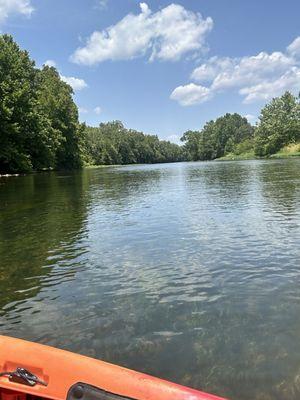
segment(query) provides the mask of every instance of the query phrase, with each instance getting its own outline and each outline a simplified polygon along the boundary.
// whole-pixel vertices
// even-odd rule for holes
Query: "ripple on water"
[[[42,174],[10,180],[0,187],[1,215],[0,248],[1,332],[57,346],[124,365],[239,400],[259,400],[266,399],[295,400],[299,398],[300,308],[299,272],[300,258],[300,160],[274,161],[252,161],[233,163],[188,163],[148,166],[135,166],[89,170],[68,175]]]

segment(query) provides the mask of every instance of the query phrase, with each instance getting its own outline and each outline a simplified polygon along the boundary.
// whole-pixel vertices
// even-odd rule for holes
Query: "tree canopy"
[[[185,144],[185,148],[190,159],[193,160],[210,160],[224,156],[226,154],[235,150],[239,144],[246,140],[253,140],[254,128],[248,123],[247,119],[236,113],[232,114],[227,113],[223,116],[218,118],[214,121],[208,121],[201,131],[189,131],[185,132],[181,139]]]
[[[300,141],[300,109],[299,98],[293,96],[290,92],[286,92],[280,97],[275,98],[261,110],[261,114],[259,118],[259,123],[255,132],[255,154],[258,156],[266,156],[275,153],[280,150],[283,146]]]
[[[120,120],[106,123],[102,123],[97,127],[86,127],[85,138],[85,153],[87,162],[100,165],[144,163],[159,163],[180,161],[184,160],[183,149],[179,146],[168,141],[159,140],[156,135],[149,135],[130,129],[126,129]]]
[[[77,107],[72,98],[73,92],[71,87],[60,79],[58,72],[53,68],[45,67],[41,70],[35,67],[27,52],[20,49],[10,36],[3,34],[0,38],[0,172],[13,172],[37,170],[53,168],[72,168],[81,166],[80,141],[82,129],[79,123]]]

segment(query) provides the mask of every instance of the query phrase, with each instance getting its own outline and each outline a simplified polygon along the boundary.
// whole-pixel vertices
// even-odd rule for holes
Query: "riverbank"
[[[300,157],[300,143],[296,144],[292,144],[284,147],[278,152],[267,157],[259,157],[255,156],[254,151],[251,151],[239,154],[230,153],[225,156],[216,159],[213,161],[232,161],[253,160],[257,160],[262,159],[266,160],[275,159],[284,159],[291,158]],[[109,164],[95,165],[86,163],[83,167],[85,169],[94,169],[118,167],[126,165],[135,165],[133,166],[150,165],[148,164]],[[36,173],[54,171],[53,169],[38,171],[33,171],[29,173],[8,173],[0,174],[0,178],[11,177]],[[181,162],[186,162],[185,160]]]
[[[84,167],[84,169],[96,169],[103,168],[114,167],[118,167],[122,165],[120,164],[107,164],[109,165],[105,164],[96,165],[90,164],[85,164]]]
[[[218,161],[235,161],[244,160],[265,159],[283,159],[287,158],[300,157],[300,144],[298,143],[296,144],[291,144],[284,147],[278,152],[267,157],[259,157],[255,156],[254,151],[247,152],[239,154],[230,153],[225,156],[215,159]]]
[[[270,156],[269,158],[274,159],[278,158],[282,158],[299,157],[300,155],[300,143],[296,143],[298,144],[291,144],[282,148],[280,151]]]

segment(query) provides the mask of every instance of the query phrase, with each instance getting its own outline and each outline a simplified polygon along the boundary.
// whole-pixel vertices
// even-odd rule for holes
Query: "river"
[[[300,159],[288,160],[159,164],[87,169],[80,172],[46,173],[0,179],[0,332],[4,334],[40,342],[116,363],[236,400],[297,400],[300,393]]]

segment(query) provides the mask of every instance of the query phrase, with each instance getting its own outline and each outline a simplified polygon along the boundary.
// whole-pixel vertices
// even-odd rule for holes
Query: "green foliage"
[[[120,121],[112,121],[114,122],[102,123],[97,127],[86,127],[84,151],[86,161],[91,164],[100,165],[122,164],[170,162],[179,161],[183,161],[183,152],[181,147],[175,144],[165,141],[160,141],[156,135],[146,135],[131,129],[126,129]]]
[[[278,152],[285,146],[294,144],[300,142],[300,107],[299,98],[293,96],[289,91],[282,96],[274,99],[262,109],[258,125],[254,128],[248,123],[246,119],[237,114],[228,114],[213,121],[208,122],[201,131],[187,131],[181,139],[185,143],[184,147],[187,154],[187,159],[194,160],[211,160],[217,158],[228,159],[249,158],[251,155],[259,157],[269,156]],[[284,151],[279,154],[285,154]]]
[[[78,121],[78,110],[72,98],[73,92],[72,88],[66,83],[62,81],[56,69],[52,67],[45,66],[37,72],[39,85],[39,105],[50,121],[52,132],[51,136],[53,144],[56,148],[56,155],[55,164],[57,168],[77,168],[81,166],[81,161],[80,144],[82,140],[83,131]]]
[[[189,131],[185,133],[181,139],[185,144],[185,150],[189,155],[189,159],[194,160],[210,160],[221,157],[227,154],[235,152],[243,142],[247,141],[252,141],[254,128],[249,124],[246,118],[244,118],[238,114],[230,114],[229,113],[213,121],[208,122],[201,131]],[[248,146],[247,142],[244,145]]]
[[[80,141],[84,130],[79,125],[77,108],[72,98],[73,93],[71,87],[62,81],[54,68],[45,67],[41,70],[37,69],[26,51],[21,50],[9,35],[1,35],[0,40],[0,172],[23,172],[53,168],[72,168],[81,166]]]
[[[289,92],[287,92],[282,96],[274,99],[262,109],[259,123],[255,133],[255,143],[254,148],[256,156],[267,156],[278,152],[281,148],[290,143],[297,143],[300,139],[300,107],[299,100]]]
[[[0,172],[25,172],[35,170],[76,168],[81,167],[83,161],[93,164],[123,164],[179,161],[183,160],[183,152],[181,147],[166,141],[160,141],[157,136],[144,134],[133,130],[125,129],[122,123],[118,121],[102,124],[97,128],[90,128],[78,122],[78,110],[73,100],[73,92],[71,87],[62,81],[56,69],[52,67],[45,66],[38,70],[26,51],[21,50],[9,35],[2,35],[0,39]]]
[[[184,148],[186,154],[186,158],[190,161],[193,160],[197,160],[199,159],[200,147],[200,139],[199,132],[190,130],[186,132],[185,132],[181,138],[180,140],[185,143]]]
[[[43,138],[47,124],[44,115],[40,113],[38,107],[37,84],[34,64],[29,58],[27,52],[21,50],[9,35],[4,35],[0,37],[0,169],[7,172],[20,170],[27,171],[35,167],[40,162],[36,157],[36,150],[35,145],[32,139],[36,135],[37,142],[43,143]],[[51,159],[51,151],[48,151],[47,144],[43,144],[41,152]]]
[[[236,155],[238,155],[250,153],[253,151],[254,141],[252,137],[250,138],[248,138],[243,141],[239,143],[234,147],[233,152]]]
[[[293,143],[285,146],[278,152],[272,155],[270,155],[270,158],[284,158],[299,157],[300,155],[300,143]]]

